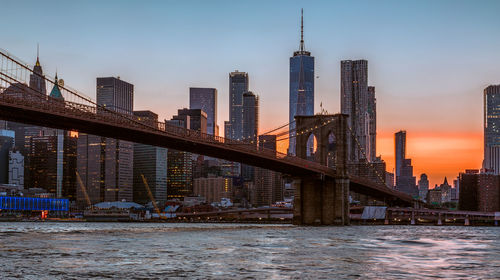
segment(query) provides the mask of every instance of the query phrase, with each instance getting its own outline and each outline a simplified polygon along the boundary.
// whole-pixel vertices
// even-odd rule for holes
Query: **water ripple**
[[[289,225],[192,224],[133,224],[111,223],[0,223],[0,274],[2,279],[120,279],[164,279],[168,278],[215,279],[414,279],[444,278],[449,279],[500,279],[500,227],[372,226],[332,227],[297,227]]]

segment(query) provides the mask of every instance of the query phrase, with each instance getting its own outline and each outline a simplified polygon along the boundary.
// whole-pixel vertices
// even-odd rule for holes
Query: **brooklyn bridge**
[[[347,159],[347,140],[354,136],[347,124],[347,115],[339,114],[326,114],[295,117],[296,156],[292,156],[268,149],[247,141],[239,141],[211,135],[161,122],[142,121],[131,115],[120,113],[99,105],[91,98],[65,85],[58,85],[63,98],[54,98],[40,92],[29,86],[27,82],[30,76],[34,74],[30,66],[2,49],[0,53],[0,86],[5,89],[0,93],[0,119],[91,134],[161,147],[185,151],[263,168],[286,174],[293,178],[294,200],[294,224],[349,225],[349,193],[353,192],[371,197],[390,206],[406,206],[417,207],[420,203],[408,195],[387,187],[379,174],[372,170],[371,162],[365,161],[360,164],[376,176],[367,176],[360,172],[352,172],[352,164]],[[306,158],[307,142],[311,134],[317,138],[317,150],[313,160]],[[44,77],[46,83],[54,85],[55,81]]]

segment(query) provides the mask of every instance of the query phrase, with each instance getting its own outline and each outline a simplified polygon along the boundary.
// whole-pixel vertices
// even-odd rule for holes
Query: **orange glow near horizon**
[[[407,138],[406,157],[411,159],[414,170],[414,176],[419,180],[420,174],[427,173],[430,183],[430,188],[434,188],[435,184],[440,184],[444,181],[444,177],[447,177],[450,184],[457,178],[458,174],[466,169],[478,169],[481,167],[483,158],[483,136],[482,132],[467,133],[461,133],[445,132],[441,133],[431,132],[415,132],[407,131]],[[390,172],[394,170],[394,132],[382,132],[377,134],[377,155],[381,155],[386,164],[386,170]],[[288,145],[288,141],[279,141],[277,147],[279,152],[286,153]]]
[[[430,188],[433,188],[435,184],[441,184],[446,176],[451,185],[458,174],[466,169],[478,169],[481,167],[483,154],[483,137],[482,133],[437,133],[433,132],[423,133],[413,133],[407,130],[407,138],[406,157],[411,159],[414,170],[414,176],[417,177],[417,183],[421,173],[427,173],[430,183]],[[391,172],[394,170],[394,133],[384,133],[377,134],[377,152],[387,164],[387,170]]]

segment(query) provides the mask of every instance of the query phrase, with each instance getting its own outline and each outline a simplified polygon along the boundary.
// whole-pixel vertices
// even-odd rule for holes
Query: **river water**
[[[0,279],[22,278],[29,279],[163,279],[167,278],[214,279],[384,279],[422,279],[435,278],[458,279],[500,279],[500,227],[400,226],[301,227],[286,225],[206,224],[76,223],[0,223]]]

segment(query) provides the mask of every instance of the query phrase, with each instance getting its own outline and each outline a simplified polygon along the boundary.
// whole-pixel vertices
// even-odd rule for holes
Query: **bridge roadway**
[[[434,223],[438,225],[442,225],[447,223],[452,224],[457,224],[461,221],[465,226],[470,225],[477,221],[480,225],[484,223],[498,225],[500,220],[500,216],[494,212],[462,211],[453,210],[435,209],[394,208],[387,208],[384,223],[388,225],[392,223],[399,224],[403,223],[408,223],[413,225]],[[212,218],[216,219],[224,217],[235,218],[258,218],[259,214],[263,218],[271,218],[279,215],[289,219],[286,215],[292,214],[294,210],[290,208],[270,207],[265,208],[243,209],[235,209],[205,212],[183,213],[176,213],[178,218],[192,219],[195,218]],[[350,213],[350,220],[361,220],[362,214],[356,214]]]
[[[274,207],[268,207],[266,208],[242,209],[234,209],[217,211],[205,212],[181,213],[176,213],[176,217],[186,218],[195,217],[217,217],[226,215],[237,214],[240,216],[244,214],[264,213],[268,215],[275,214],[292,214],[294,210],[290,208]]]
[[[392,221],[396,223],[400,222],[409,221],[413,225],[430,221],[436,222],[437,225],[442,225],[448,222],[451,223],[455,223],[458,221],[462,221],[466,225],[471,225],[471,221],[486,222],[491,222],[497,225],[500,217],[497,213],[493,212],[466,211],[458,210],[434,209],[421,209],[399,208],[386,208],[386,217],[385,224],[390,224]]]
[[[314,162],[280,153],[243,142],[232,140],[162,123],[152,125],[137,121],[132,115],[127,116],[92,106],[53,99],[49,97],[27,98],[4,94],[0,94],[0,119],[53,128],[75,131],[134,142],[195,153],[263,168],[290,175],[294,177],[311,177],[323,179],[327,177],[334,178],[338,177],[334,169],[325,166]],[[390,202],[395,205],[413,205],[415,201],[409,195],[390,189],[379,183],[355,176],[349,176],[351,190]]]

